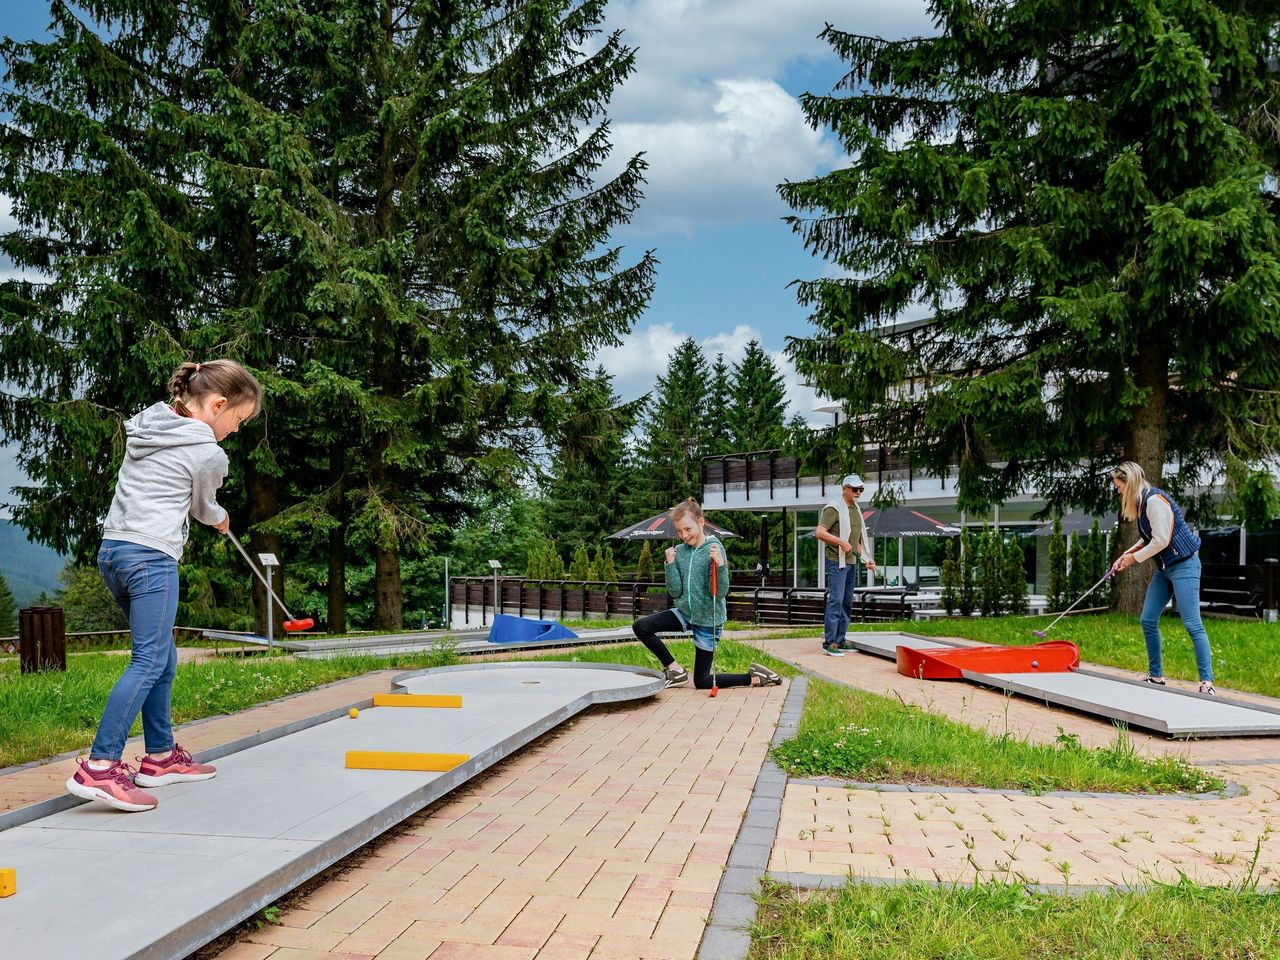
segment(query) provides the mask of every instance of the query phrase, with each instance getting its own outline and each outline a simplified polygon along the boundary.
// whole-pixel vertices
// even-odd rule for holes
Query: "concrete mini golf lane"
[[[0,833],[0,865],[17,868],[18,894],[0,901],[1,955],[19,960],[72,960],[87,953],[91,935],[95,954],[136,960],[184,956],[455,787],[591,705],[652,697],[665,682],[653,671],[610,665],[494,663],[442,668],[396,678],[397,692],[463,695],[462,708],[364,708],[354,720],[345,716],[223,758],[214,781],[154,788],[161,806],[148,813],[126,814],[92,802]],[[345,769],[343,760],[348,749],[469,754],[470,760],[446,773]]]
[[[1157,686],[1076,667],[1068,672],[987,673],[964,669],[964,677],[970,681],[1036,699],[1048,704],[1071,708],[1177,738],[1247,736],[1272,736],[1280,734],[1280,711],[1252,704]],[[849,641],[862,652],[894,659],[899,645],[918,650],[959,647],[946,641],[907,634],[872,632],[849,634]]]

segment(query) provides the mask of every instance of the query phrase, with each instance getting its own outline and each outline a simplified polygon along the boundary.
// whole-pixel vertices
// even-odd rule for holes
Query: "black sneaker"
[[[768,668],[761,664],[752,662],[748,672],[750,676],[759,677],[761,686],[778,685],[782,684],[782,677]]]
[[[1142,682],[1160,686],[1166,686],[1165,678],[1148,675],[1144,677]]]
[[[674,665],[664,670],[667,687],[682,685],[689,681],[689,676],[687,670],[678,665]]]

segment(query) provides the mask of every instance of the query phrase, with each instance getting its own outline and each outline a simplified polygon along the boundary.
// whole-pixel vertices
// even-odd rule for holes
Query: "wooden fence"
[[[488,620],[496,608],[500,612],[541,619],[637,618],[671,608],[675,604],[662,583],[591,581],[547,581],[508,577],[496,581],[491,577],[461,577],[450,580],[450,601],[453,608],[462,611],[464,623],[477,626]],[[726,609],[730,620],[766,624],[821,624],[825,609],[825,591],[812,588],[753,587],[729,590]],[[852,618],[862,622],[911,618],[906,598],[914,592],[908,589],[890,590],[879,588],[856,592]]]

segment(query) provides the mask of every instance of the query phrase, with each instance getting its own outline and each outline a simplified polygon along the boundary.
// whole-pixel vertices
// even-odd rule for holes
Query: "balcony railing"
[[[825,498],[828,484],[834,485],[839,482],[840,474],[822,474],[802,478],[797,458],[783,455],[782,451],[775,449],[707,456],[701,459],[701,475],[704,498],[719,486],[723,502],[728,502],[729,485],[741,484],[747,501],[752,499],[752,484],[768,484],[768,500],[774,499],[777,488],[784,485],[791,488],[794,496],[799,497],[802,480],[818,481],[821,494]],[[879,447],[865,451],[860,471],[864,479],[882,486],[887,481],[905,480],[908,491],[913,490],[916,478],[910,456],[891,448]],[[941,489],[946,490],[946,476],[941,478]]]

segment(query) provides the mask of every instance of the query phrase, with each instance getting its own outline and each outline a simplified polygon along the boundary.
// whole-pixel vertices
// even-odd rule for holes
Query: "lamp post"
[[[488,562],[493,572],[494,590],[494,604],[495,620],[500,610],[500,600],[498,590],[498,572],[502,566],[499,560],[491,559]]]

